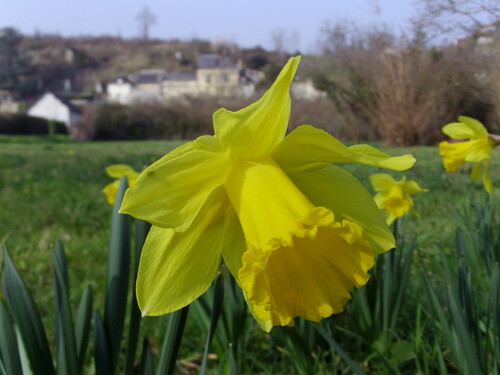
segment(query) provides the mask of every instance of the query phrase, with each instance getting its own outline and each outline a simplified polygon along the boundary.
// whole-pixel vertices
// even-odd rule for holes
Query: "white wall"
[[[309,79],[303,82],[292,82],[290,89],[291,94],[295,99],[304,100],[314,100],[326,97],[326,93],[322,91],[317,90],[314,86],[312,81]]]
[[[28,115],[36,117],[44,118],[48,120],[54,120],[62,122],[69,126],[71,122],[75,119],[75,114],[72,115],[68,107],[62,103],[51,93],[46,93],[43,97],[30,108],[27,112]]]
[[[128,104],[128,98],[131,93],[133,88],[131,84],[126,82],[114,82],[107,85],[107,93],[109,101],[117,102],[123,104]]]

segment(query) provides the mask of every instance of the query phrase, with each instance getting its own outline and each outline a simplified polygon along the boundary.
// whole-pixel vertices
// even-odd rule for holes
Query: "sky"
[[[146,5],[156,17],[157,21],[150,29],[150,37],[164,39],[177,38],[183,40],[197,38],[209,40],[228,39],[246,48],[258,45],[268,49],[273,47],[271,34],[281,33],[286,35],[287,48],[311,53],[317,45],[321,27],[328,22],[332,23],[341,20],[361,26],[384,24],[397,31],[407,28],[409,18],[416,12],[414,0],[214,0],[139,1],[129,0],[87,0],[83,1],[53,0],[0,0],[0,27],[14,27],[24,34],[45,33],[55,33],[65,36],[94,35],[109,35],[130,38],[139,36],[139,24],[135,17]]]

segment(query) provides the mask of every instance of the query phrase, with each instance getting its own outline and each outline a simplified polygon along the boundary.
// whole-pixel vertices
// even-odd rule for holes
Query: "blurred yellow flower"
[[[374,255],[394,247],[394,238],[370,195],[352,175],[331,162],[356,162],[403,171],[412,166],[415,159],[410,155],[391,157],[367,145],[346,146],[325,132],[307,125],[300,126],[284,138],[290,113],[289,88],[301,57],[294,57],[289,60],[270,89],[256,102],[236,112],[220,109],[213,114],[215,136],[200,137],[177,148],[144,170],[137,179],[137,184],[127,190],[120,211],[150,222],[153,226],[143,247],[136,286],[138,302],[143,315],[162,315],[184,307],[207,290],[217,273],[222,260],[239,283],[251,311],[264,330],[269,331],[274,325],[293,325],[293,319],[299,316],[314,321],[342,311],[353,286],[360,287],[369,279],[368,270],[374,265]]]
[[[394,180],[390,175],[384,173],[374,174],[370,176],[370,181],[374,189],[378,193],[373,197],[378,207],[386,212],[386,219],[388,226],[395,220],[408,212],[414,212],[413,207],[413,202],[410,196],[417,193],[429,191],[427,189],[423,189],[413,180],[407,181],[405,176],[399,181]]]
[[[125,175],[128,181],[128,185],[131,186],[135,185],[136,180],[139,173],[135,171],[132,167],[124,164],[116,164],[108,166],[105,170],[107,174],[112,177],[117,179],[113,182],[106,185],[103,190],[109,204],[112,205],[114,204],[116,194],[119,186],[120,178]]]
[[[488,171],[488,164],[490,157],[490,153],[497,144],[494,140],[495,136],[488,134],[487,130],[482,123],[472,118],[464,116],[460,116],[458,122],[447,124],[442,129],[443,132],[455,141],[443,141],[439,143],[439,151],[443,161],[443,166],[447,172],[455,172],[460,164],[467,162],[476,163],[472,169],[471,174],[473,181],[477,181],[482,177],[484,188],[489,194],[491,191],[491,180]]]

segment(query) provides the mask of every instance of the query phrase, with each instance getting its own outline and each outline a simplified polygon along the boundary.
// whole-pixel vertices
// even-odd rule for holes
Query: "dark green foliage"
[[[497,374],[499,370],[500,338],[499,326],[500,318],[499,308],[500,294],[499,282],[500,270],[498,259],[500,252],[500,213],[492,198],[473,197],[469,206],[464,208],[462,213],[457,217],[459,228],[456,233],[456,254],[452,259],[441,251],[437,258],[446,281],[441,285],[437,285],[432,279],[427,266],[423,266],[423,276],[430,302],[428,312],[436,321],[436,325],[445,337],[445,345],[449,350],[453,359],[454,367],[461,374]]]
[[[205,354],[208,350],[212,350],[222,356],[218,367],[227,369],[231,373],[240,373],[251,372],[259,368],[265,368],[262,364],[265,358],[256,358],[252,354],[252,336],[261,332],[249,314],[246,302],[237,283],[225,267],[214,283],[207,292],[192,304],[192,315],[202,332],[208,332],[205,343],[204,354],[202,358],[202,369],[210,371],[203,366]]]
[[[52,361],[52,357],[45,332],[40,315],[36,307],[30,292],[25,283],[14,266],[6,249],[4,249],[3,254],[5,265],[3,276],[4,289],[12,315],[18,328],[32,368],[35,373],[40,374],[55,375],[55,370]]]
[[[92,290],[88,284],[85,288],[81,298],[76,317],[75,324],[75,335],[78,357],[77,361],[81,367],[84,365],[86,357],[87,350],[91,329],[91,325],[92,303],[93,299]]]
[[[69,284],[67,272],[67,267],[65,254],[61,242],[58,241],[53,255],[54,275],[54,289],[55,293],[54,297],[55,303],[54,309],[55,313],[55,330],[56,348],[57,366],[56,370],[58,374],[81,374],[83,369],[83,364],[80,360],[82,357],[78,355],[73,319],[71,309],[69,302]]]
[[[11,311],[29,360],[29,366],[35,374],[48,374],[75,375],[82,374],[86,357],[86,352],[90,327],[90,313],[92,301],[90,290],[86,289],[82,297],[75,323],[69,302],[69,282],[67,272],[66,259],[62,245],[59,241],[53,253],[54,282],[55,354],[55,369],[52,363],[52,356],[38,310],[32,299],[31,294],[12,263],[6,249],[4,253],[5,265],[4,275],[4,286],[9,306]],[[19,343],[15,343],[12,325],[2,304],[0,314],[1,326],[5,339],[0,342],[0,361],[7,374],[20,374],[21,372],[7,370],[16,368],[22,357],[18,349]]]
[[[204,375],[206,370],[207,364],[208,352],[217,327],[217,324],[223,310],[224,290],[223,276],[220,273],[215,282],[213,295],[213,299],[210,319],[210,323],[203,353],[202,361],[200,371],[200,375]]]
[[[109,343],[105,327],[99,312],[97,309],[94,313],[94,361],[95,371],[96,375],[102,375],[113,374],[113,367],[111,355],[109,347]]]
[[[79,375],[87,372],[84,365],[88,365],[86,353],[89,336],[92,329],[94,338],[93,349],[93,364],[96,374],[109,375],[121,373],[128,374],[152,374],[154,370],[154,361],[148,339],[144,340],[143,351],[140,363],[137,367],[135,361],[138,341],[140,337],[139,324],[141,318],[135,298],[135,293],[128,294],[130,266],[131,217],[117,213],[127,186],[126,178],[122,178],[112,215],[105,300],[105,316],[103,320],[98,309],[94,311],[93,325],[91,321],[92,301],[92,294],[89,287],[85,288],[74,320],[70,303],[70,291],[66,257],[62,243],[57,241],[52,258],[54,278],[55,357],[52,357],[45,331],[40,318],[39,311],[23,280],[15,268],[6,249],[4,251],[5,268],[3,274],[5,291],[10,311],[17,327],[15,328],[7,310],[0,302],[0,373],[11,374],[22,374],[21,367],[29,366],[35,374]],[[156,374],[173,374],[180,347],[189,306],[169,316]],[[138,220],[135,233],[136,247],[135,266],[133,276],[135,281],[141,248],[151,225]],[[127,312],[130,312],[127,345],[123,346],[122,339]],[[29,362],[22,365],[23,359],[21,349],[26,351]],[[15,338],[17,328],[19,332],[19,338]]]
[[[21,374],[22,370],[14,326],[13,326],[11,318],[3,303],[0,302],[0,371],[6,374]]]
[[[32,94],[36,93],[37,89],[34,71],[24,53],[19,47],[23,37],[18,31],[9,27],[0,29],[0,90],[5,90],[20,94]]]
[[[23,114],[13,114],[15,115],[2,114],[0,117],[0,134],[19,135],[48,135],[53,127],[53,132],[57,134],[67,134],[67,128],[64,123],[56,122],[51,123],[45,119],[30,116]]]
[[[409,312],[401,310],[406,307],[411,309],[413,296],[407,292],[412,262],[412,256],[415,249],[415,239],[409,243],[403,239],[402,233],[399,238],[396,248],[383,255],[376,258],[376,264],[370,273],[370,279],[365,287],[354,290],[352,302],[347,308],[351,313],[351,318],[355,320],[358,334],[367,342],[378,347],[381,353],[386,355],[390,352],[391,346],[397,338],[394,334],[396,327],[404,327],[405,323],[402,317],[407,316]],[[393,224],[394,229],[398,228],[402,229],[403,223],[400,219]]]
[[[147,338],[144,338],[140,364],[140,372],[145,375],[154,375],[154,370],[153,355],[151,349],[151,347]]]
[[[97,108],[95,116],[86,116],[74,125],[77,133],[80,128],[91,129],[86,132],[96,140],[128,140],[151,139],[184,139],[209,132],[211,128],[210,116],[200,116],[199,108],[195,110],[183,105],[167,106],[155,103],[144,103],[130,106],[118,104],[107,104]]]
[[[141,314],[136,297],[136,290],[133,284],[132,290],[130,316],[129,320],[125,371],[125,375],[132,374],[133,371],[140,331]],[[134,263],[134,271],[132,276],[132,280],[136,280],[142,248],[151,225],[145,221],[139,220],[136,223]],[[142,355],[146,355],[146,358],[150,358],[151,354],[144,353],[144,350]],[[142,349],[147,351],[146,346]]]
[[[104,317],[103,324],[105,329],[111,365],[112,374],[116,368],[121,344],[128,301],[128,295],[130,264],[130,230],[131,220],[130,216],[118,213],[122,198],[128,185],[126,177],[123,176],[120,183],[120,187],[116,194],[111,221],[110,239],[107,266],[106,294],[104,310]]]
[[[246,68],[250,69],[261,70],[268,64],[270,63],[270,58],[268,53],[263,49],[259,47],[255,47],[255,48],[243,51],[242,54],[243,62]]]
[[[156,371],[156,375],[173,375],[176,363],[176,359],[180,348],[189,309],[189,305],[168,315],[167,328],[161,350],[158,366]]]

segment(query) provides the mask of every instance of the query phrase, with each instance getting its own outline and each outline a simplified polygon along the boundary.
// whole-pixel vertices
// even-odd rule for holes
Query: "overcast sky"
[[[90,35],[118,35],[127,38],[139,36],[139,26],[135,16],[146,6],[156,15],[157,23],[151,27],[150,36],[164,39],[178,38],[184,40],[195,37],[210,40],[217,38],[228,38],[244,48],[260,45],[266,48],[272,48],[271,35],[273,31],[282,30],[289,36],[289,43],[293,43],[296,51],[311,52],[315,46],[322,24],[339,20],[347,20],[361,26],[366,25],[385,24],[397,31],[407,28],[409,17],[415,13],[414,0],[204,0],[149,1],[145,2],[130,0],[87,0],[83,1],[53,0],[0,0],[0,27],[12,26],[25,34],[32,34],[36,31],[47,33],[58,33],[65,36]]]

